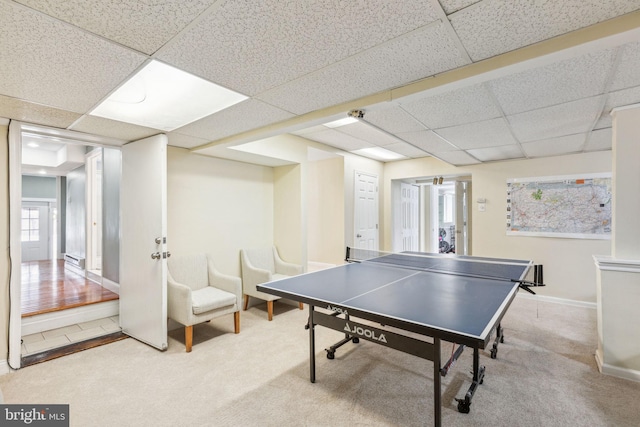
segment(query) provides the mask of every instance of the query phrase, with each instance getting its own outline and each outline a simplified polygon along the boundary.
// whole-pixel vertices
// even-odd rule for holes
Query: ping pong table
[[[347,248],[347,264],[259,285],[257,290],[310,305],[308,322],[305,326],[309,331],[310,365],[310,381],[315,383],[315,326],[319,325],[344,333],[345,339],[326,349],[328,359],[334,359],[337,348],[349,342],[357,343],[362,339],[392,348],[433,362],[434,388],[434,425],[441,425],[441,376],[445,376],[466,347],[473,348],[473,379],[464,397],[457,399],[459,412],[468,413],[475,392],[484,379],[485,367],[479,364],[479,350],[487,348],[495,332],[495,339],[490,351],[492,359],[496,357],[499,342],[503,342],[503,333],[500,322],[520,287],[532,292],[528,287],[539,285],[524,280],[532,265],[531,261],[410,252],[381,254],[362,250],[359,256],[353,256],[357,250]],[[457,344],[458,348],[443,365],[441,359],[441,340]],[[369,258],[368,254],[380,255]]]

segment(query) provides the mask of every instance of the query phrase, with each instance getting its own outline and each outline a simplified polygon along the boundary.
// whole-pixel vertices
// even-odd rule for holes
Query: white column
[[[640,381],[640,328],[636,325],[640,325],[640,221],[637,217],[640,213],[640,104],[616,109],[612,113],[613,118],[612,175],[613,194],[612,217],[612,256],[594,256],[597,270],[598,347],[596,351],[596,359],[601,372],[612,375]]]

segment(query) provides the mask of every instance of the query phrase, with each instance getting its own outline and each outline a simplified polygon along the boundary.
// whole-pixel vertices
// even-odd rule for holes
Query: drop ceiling
[[[379,146],[409,158],[432,156],[454,165],[543,157],[611,149],[611,109],[640,102],[640,0],[574,0],[552,1],[510,0],[385,0],[351,1],[327,0],[246,2],[214,0],[117,1],[89,0],[0,0],[0,117],[131,141],[162,131],[89,115],[92,110],[151,60],[160,61],[247,96],[245,101],[169,132],[169,144],[202,154],[277,166],[277,159],[243,150],[240,146],[289,132],[346,152]],[[363,112],[357,123],[331,129],[321,125],[345,116],[354,109]]]

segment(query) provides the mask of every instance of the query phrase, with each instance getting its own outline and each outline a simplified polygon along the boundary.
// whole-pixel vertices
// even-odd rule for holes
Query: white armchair
[[[280,297],[258,291],[256,288],[257,285],[275,280],[297,275],[303,272],[302,266],[295,264],[283,261],[280,257],[275,247],[252,249],[245,249],[241,250],[241,257],[242,277],[244,300],[244,310],[247,310],[249,297],[253,297],[267,301],[268,320],[271,321],[273,317],[273,304],[275,300],[280,299]],[[303,310],[303,304],[299,302],[299,308]]]
[[[186,351],[190,352],[192,348],[193,326],[230,313],[234,313],[234,333],[240,333],[240,321],[239,312],[241,304],[242,287],[240,278],[222,274],[216,270],[214,263],[210,256],[205,254],[192,254],[194,255],[172,256],[168,261],[168,317],[184,325],[185,329],[185,337]]]

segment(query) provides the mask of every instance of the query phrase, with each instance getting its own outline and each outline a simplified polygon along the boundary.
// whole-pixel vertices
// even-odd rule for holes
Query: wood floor
[[[117,300],[119,296],[98,284],[87,279],[83,275],[64,269],[64,260],[52,260],[48,261],[34,261],[22,263],[21,276],[22,280],[21,297],[21,311],[22,317],[26,317],[56,311],[107,301]]]

